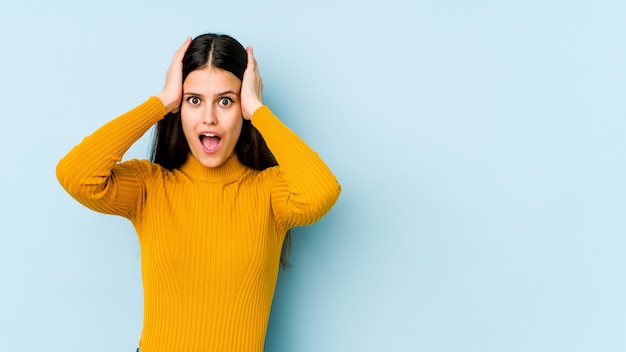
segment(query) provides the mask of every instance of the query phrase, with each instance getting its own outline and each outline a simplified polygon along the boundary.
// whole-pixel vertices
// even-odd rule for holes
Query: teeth
[[[209,133],[205,133],[203,134],[202,135],[202,136],[209,137],[216,137],[216,135]]]

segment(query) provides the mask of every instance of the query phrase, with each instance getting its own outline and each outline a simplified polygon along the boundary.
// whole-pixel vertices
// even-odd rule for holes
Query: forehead
[[[191,92],[209,95],[214,94],[218,94],[222,92],[229,91],[239,92],[241,87],[241,81],[235,75],[228,71],[212,67],[206,67],[201,69],[195,70],[189,73],[183,84],[183,92]]]

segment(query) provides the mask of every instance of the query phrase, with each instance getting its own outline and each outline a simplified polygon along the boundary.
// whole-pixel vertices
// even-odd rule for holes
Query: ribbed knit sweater
[[[180,168],[170,171],[146,160],[131,160],[120,162],[125,152],[152,126],[167,114],[159,98],[152,97],[141,105],[104,125],[71,150],[57,165],[57,177],[68,193],[85,206],[99,212],[124,216],[132,222],[139,238],[144,296],[144,322],[140,344],[142,352],[215,351],[262,351],[276,282],[283,239],[288,229],[313,223],[330,210],[340,194],[340,186],[324,162],[294,133],[275,117],[267,106],[259,108],[250,119],[262,135],[280,165],[260,172],[246,167],[234,156],[217,168],[205,168],[191,154]]]

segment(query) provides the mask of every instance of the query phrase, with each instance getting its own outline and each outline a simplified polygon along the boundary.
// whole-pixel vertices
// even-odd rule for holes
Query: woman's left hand
[[[259,108],[263,106],[262,94],[263,86],[262,78],[260,76],[256,60],[255,60],[252,47],[248,46],[246,49],[248,60],[247,66],[243,78],[240,97],[243,116],[245,119],[250,120],[255,111]]]

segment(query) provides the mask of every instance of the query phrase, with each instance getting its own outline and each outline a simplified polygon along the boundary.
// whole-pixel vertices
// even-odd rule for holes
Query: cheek
[[[187,108],[186,109],[184,103],[180,110],[181,122],[184,124],[182,125],[190,124],[190,122],[194,119],[193,115],[193,110],[191,110]]]
[[[189,141],[189,136],[194,135],[195,137],[194,126],[195,125],[193,115],[181,108],[180,115],[180,117],[182,129],[186,139]]]
[[[183,104],[180,111],[181,121],[182,125],[191,128],[195,128],[195,126],[201,123],[204,119],[203,117],[207,110],[200,108],[191,108],[187,107]]]
[[[238,138],[241,133],[242,128],[243,124],[243,118],[241,117],[242,118],[238,118],[236,124],[236,128],[235,126],[237,137],[238,135]]]
[[[243,118],[240,112],[233,111],[223,116],[224,120],[222,120],[226,126],[226,127],[229,132],[229,134],[238,138],[241,132],[242,127],[243,123]]]
[[[236,137],[235,140],[238,141],[240,137],[242,129],[243,123],[243,118],[241,117],[235,121],[233,128],[233,133],[235,136]]]

